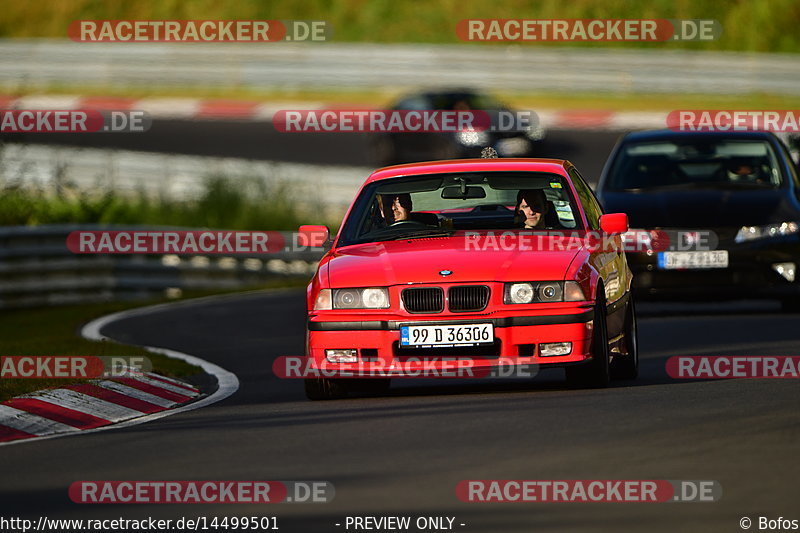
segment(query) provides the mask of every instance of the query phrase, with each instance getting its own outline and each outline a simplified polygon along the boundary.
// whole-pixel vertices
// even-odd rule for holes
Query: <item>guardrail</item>
[[[118,192],[136,194],[142,191],[153,197],[182,198],[195,198],[205,190],[205,178],[216,176],[231,178],[257,179],[268,185],[290,185],[297,200],[298,209],[314,213],[327,220],[340,219],[363,182],[373,169],[368,167],[306,164],[275,161],[259,161],[236,158],[141,152],[126,150],[9,143],[0,147],[0,186],[35,185],[48,189],[67,185],[86,190],[110,188]],[[309,199],[321,199],[315,203],[309,203]]]
[[[241,255],[182,255],[164,254],[142,255],[74,254],[67,248],[66,239],[71,231],[191,230],[192,228],[157,227],[149,226],[47,225],[34,227],[24,226],[0,227],[0,309],[36,306],[139,299],[178,295],[184,290],[232,289],[256,286],[279,277],[294,276],[310,278],[323,252],[319,249],[300,250],[290,246],[289,250],[266,254]],[[281,232],[287,243],[293,243],[294,233]]]
[[[745,94],[749,93],[800,94],[800,55],[758,53],[670,50],[666,47],[655,49],[600,49],[539,46],[383,44],[371,43],[292,43],[244,44],[90,43],[38,40],[0,40],[0,86],[20,92],[46,86],[170,87],[217,86],[253,88],[376,88],[402,90],[434,85],[460,85],[494,90],[658,93]]]

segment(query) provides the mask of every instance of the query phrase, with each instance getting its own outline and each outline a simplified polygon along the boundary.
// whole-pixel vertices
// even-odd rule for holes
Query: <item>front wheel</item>
[[[638,338],[636,316],[634,302],[631,295],[626,313],[624,335],[624,340],[627,354],[616,356],[611,366],[612,377],[616,379],[624,379],[631,380],[638,377],[639,356],[638,351]]]
[[[347,397],[347,390],[340,380],[325,378],[306,378],[304,381],[305,392],[307,399],[317,401],[339,399]]]
[[[351,393],[356,394],[378,395],[386,393],[389,389],[391,380],[387,378],[341,379],[320,378],[307,378],[304,383],[307,398],[314,401],[340,399],[348,397]]]
[[[567,367],[566,372],[567,383],[571,386],[577,388],[603,388],[608,387],[610,380],[608,337],[605,305],[603,299],[598,299],[595,309],[592,342],[592,358],[590,362],[579,365]]]

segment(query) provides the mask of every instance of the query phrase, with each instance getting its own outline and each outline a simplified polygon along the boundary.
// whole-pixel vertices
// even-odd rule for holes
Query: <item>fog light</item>
[[[777,263],[772,265],[772,268],[779,274],[785,278],[788,282],[794,282],[795,278],[795,273],[796,267],[795,263],[789,262],[785,263]]]
[[[571,352],[572,348],[572,342],[559,342],[557,343],[546,343],[540,344],[540,354],[542,357],[555,356],[560,356],[567,355]]]
[[[357,349],[327,349],[325,352],[327,361],[333,363],[353,363],[358,361],[357,353]]]

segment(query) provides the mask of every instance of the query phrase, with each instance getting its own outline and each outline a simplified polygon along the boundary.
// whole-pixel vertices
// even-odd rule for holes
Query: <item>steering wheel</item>
[[[428,227],[427,225],[421,222],[413,220],[402,220],[393,223],[388,227],[396,227],[405,226],[412,227],[410,226],[419,227]]]

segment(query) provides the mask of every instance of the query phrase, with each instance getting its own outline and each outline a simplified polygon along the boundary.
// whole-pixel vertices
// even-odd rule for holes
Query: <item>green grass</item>
[[[305,212],[298,209],[295,196],[287,184],[266,185],[258,179],[211,177],[206,180],[203,193],[197,199],[185,200],[164,197],[154,198],[142,192],[128,196],[112,189],[85,191],[64,186],[55,191],[19,186],[0,187],[0,225],[35,225],[64,223],[133,224],[145,224],[201,228],[205,227],[238,230],[296,230],[299,225],[306,223],[325,223],[331,221],[315,220],[317,210]]]
[[[686,48],[710,50],[739,50],[773,52],[800,52],[800,4],[795,0],[654,0],[647,2],[635,0],[508,0],[501,2],[488,2],[448,0],[289,0],[221,2],[217,0],[138,0],[134,2],[112,2],[97,0],[51,0],[47,2],[6,2],[0,24],[0,37],[47,37],[66,38],[69,22],[82,19],[131,19],[142,20],[165,19],[275,19],[326,20],[332,28],[334,41],[369,42],[459,43],[454,29],[459,20],[471,18],[526,18],[530,19],[621,18],[715,19],[721,23],[723,32],[719,40],[708,42],[624,43],[592,43],[595,47],[644,47],[666,49]],[[552,43],[561,47],[569,43]]]
[[[88,341],[79,336],[79,327],[93,318],[132,307],[131,304],[99,304],[22,310],[9,310],[0,312],[0,355],[5,356],[141,356],[147,356],[153,364],[153,371],[166,376],[181,377],[202,373],[201,369],[179,360],[148,352],[140,348],[113,343]],[[85,381],[74,379],[2,379],[0,381],[0,401],[22,394],[48,388],[53,388]]]
[[[177,359],[149,352],[141,348],[124,345],[108,341],[100,342],[86,340],[80,336],[79,331],[82,325],[95,318],[123,310],[141,306],[146,303],[113,303],[80,305],[0,311],[0,356],[147,356],[153,364],[153,371],[162,375],[179,378],[202,373],[200,368]],[[44,389],[61,387],[87,381],[75,379],[10,379],[0,378],[0,402],[16,396]],[[295,279],[281,279],[258,286],[259,289],[301,287],[307,285],[307,280]],[[219,294],[221,291],[188,291],[185,297],[196,297]],[[145,302],[149,304],[159,303],[164,300]]]

